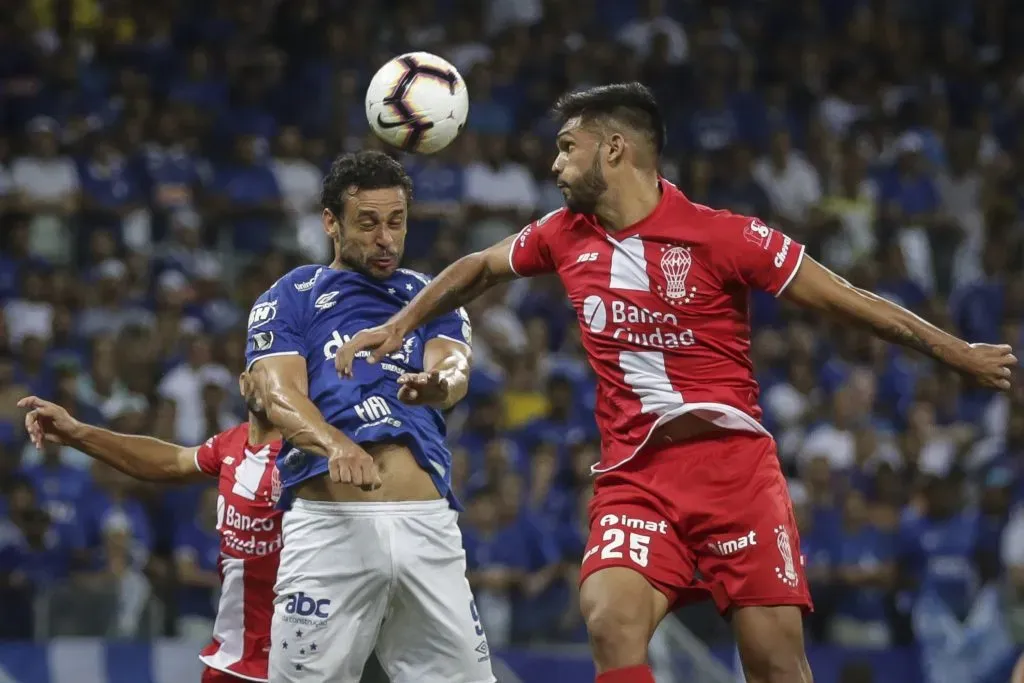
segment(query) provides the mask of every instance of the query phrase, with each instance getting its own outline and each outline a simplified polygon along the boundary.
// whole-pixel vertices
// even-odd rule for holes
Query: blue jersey
[[[439,318],[407,335],[401,348],[376,364],[365,363],[366,353],[357,354],[351,378],[340,379],[333,364],[336,351],[359,331],[385,322],[423,288],[430,279],[414,271],[399,269],[387,280],[377,280],[355,272],[319,266],[301,266],[283,277],[256,301],[249,315],[246,351],[247,368],[261,358],[284,355],[300,355],[306,360],[309,396],[327,421],[357,443],[384,442],[400,443],[409,447],[421,467],[430,474],[440,494],[459,508],[450,487],[451,456],[445,444],[446,424],[440,412],[433,408],[406,405],[398,400],[397,378],[404,373],[424,371],[424,351],[427,341],[440,337],[470,345],[471,331],[468,316],[463,309]],[[290,497],[286,492],[303,481],[328,472],[327,458],[301,452],[286,443],[277,462],[286,502]]]

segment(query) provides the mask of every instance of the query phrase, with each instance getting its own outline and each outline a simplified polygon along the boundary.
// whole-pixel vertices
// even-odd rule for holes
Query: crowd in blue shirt
[[[663,173],[696,201],[758,216],[801,241],[827,266],[971,341],[1021,343],[1024,320],[1022,260],[1024,54],[1019,46],[1024,7],[1009,0],[730,0],[722,1],[407,0],[389,4],[326,0],[127,3],[37,0],[0,17],[0,604],[0,636],[27,637],[57,630],[59,619],[40,626],[32,601],[74,586],[79,594],[109,590],[118,597],[108,633],[127,635],[182,629],[182,617],[212,618],[216,545],[202,488],[169,491],[133,482],[68,448],[28,448],[14,401],[29,392],[59,401],[82,420],[193,445],[245,418],[233,378],[244,366],[244,315],[258,295],[293,266],[330,259],[317,206],[320,178],[341,151],[381,146],[367,131],[361,93],[376,67],[398,52],[423,49],[447,56],[466,76],[472,104],[467,128],[449,150],[430,158],[403,158],[416,186],[404,265],[434,273],[465,252],[491,244],[562,203],[549,175],[554,129],[546,108],[566,88],[637,78],[654,88],[670,122]],[[1021,491],[1024,395],[983,393],[932,362],[754,293],[754,355],[765,415],[790,481],[817,610],[808,622],[811,638],[878,647],[923,639],[921,605],[967,629],[989,589],[1014,602],[1024,550],[1010,542]],[[447,417],[471,579],[492,643],[577,640],[583,636],[573,589],[584,542],[591,465],[600,448],[592,413],[594,386],[571,311],[557,283],[545,278],[512,283],[472,303],[475,367],[469,398]],[[707,638],[719,633],[704,611],[682,617]],[[164,621],[143,618],[153,601],[167,606]],[[58,627],[74,633],[89,626],[65,619]]]

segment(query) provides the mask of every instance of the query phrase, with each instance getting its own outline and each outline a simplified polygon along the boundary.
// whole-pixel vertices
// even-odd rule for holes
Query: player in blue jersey
[[[284,544],[277,583],[270,658],[270,683],[356,681],[373,650],[393,683],[487,683],[494,681],[486,641],[465,576],[466,564],[457,518],[458,504],[450,489],[451,456],[444,444],[445,423],[441,413],[465,396],[469,372],[471,328],[464,310],[444,316],[409,334],[398,350],[376,363],[356,362],[352,378],[340,379],[333,362],[336,350],[359,331],[385,322],[424,287],[429,278],[398,267],[403,254],[411,181],[399,164],[382,153],[366,152],[338,157],[325,180],[322,194],[324,228],[334,243],[335,257],[331,266],[303,266],[284,276],[255,302],[248,320],[247,363],[269,418],[287,441],[278,462],[285,499],[291,502],[283,521]]]

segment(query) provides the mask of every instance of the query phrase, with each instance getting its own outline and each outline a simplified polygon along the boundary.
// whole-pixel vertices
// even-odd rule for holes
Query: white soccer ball
[[[405,151],[426,154],[438,152],[454,140],[466,122],[469,106],[468,95],[464,80],[452,64],[437,56],[426,52],[413,52],[396,57],[382,66],[374,76],[367,90],[365,103],[368,122],[376,135],[389,144]]]

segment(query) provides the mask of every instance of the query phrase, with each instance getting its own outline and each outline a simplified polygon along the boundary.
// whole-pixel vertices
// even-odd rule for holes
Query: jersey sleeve
[[[425,326],[426,340],[441,338],[461,343],[471,347],[472,343],[472,330],[469,316],[465,309],[461,307],[455,311],[440,317],[429,323]]]
[[[207,440],[197,448],[195,456],[196,469],[210,476],[218,477],[222,461],[219,447],[220,435],[215,435]]]
[[[512,270],[522,278],[554,272],[557,266],[551,250],[553,232],[557,228],[565,209],[557,209],[523,228],[512,243],[509,253],[509,263]]]
[[[722,219],[724,223],[716,228],[716,236],[721,242],[715,250],[720,257],[726,279],[737,281],[750,288],[763,290],[778,297],[794,278],[804,257],[804,246],[783,233],[768,226],[757,218],[733,215]]]
[[[247,325],[246,368],[251,368],[254,363],[263,358],[287,355],[296,355],[305,356],[303,302],[295,285],[288,275],[273,285],[270,289],[258,298],[250,312]]]

